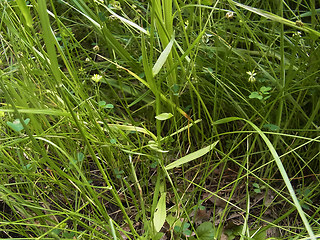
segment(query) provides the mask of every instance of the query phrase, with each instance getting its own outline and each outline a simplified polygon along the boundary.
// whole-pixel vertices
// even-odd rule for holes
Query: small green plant
[[[21,132],[24,128],[21,122],[20,123],[20,119],[16,119],[12,122],[8,121],[6,123],[10,128],[16,132]],[[24,120],[24,122],[27,126],[29,124],[30,120],[29,118],[28,118]]]
[[[186,237],[191,235],[192,233],[193,232],[189,229],[190,225],[189,223],[185,222],[184,222],[179,226],[180,225],[176,225],[174,228],[174,232],[180,235],[181,234],[185,236]]]
[[[115,168],[114,171],[115,174],[117,179],[119,179],[123,178],[124,171],[122,170],[117,169],[119,168]]]
[[[254,188],[254,192],[257,193],[261,193],[261,189],[258,183],[254,183],[252,184]]]
[[[106,109],[113,109],[114,107],[114,105],[109,103],[108,105],[106,102],[107,101],[99,101],[98,103],[99,107]]]
[[[308,188],[303,188],[305,189],[299,188],[301,189],[297,189],[297,193],[301,196],[299,197],[304,199],[303,203],[301,200],[301,206],[306,210],[310,210],[310,205],[314,204],[313,203],[312,199],[310,198],[312,194],[311,190]]]
[[[261,86],[263,87],[261,87],[259,92],[256,91],[252,92],[251,93],[249,96],[250,99],[258,99],[263,102],[264,102],[268,99],[270,98],[270,90],[273,88],[269,87]]]

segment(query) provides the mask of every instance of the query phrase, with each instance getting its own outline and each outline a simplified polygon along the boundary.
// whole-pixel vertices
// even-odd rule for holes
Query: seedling
[[[252,184],[254,188],[254,192],[257,193],[261,193],[261,189],[258,183],[254,183]]]
[[[269,98],[270,98],[270,93],[269,91],[273,88],[269,87],[261,86],[263,87],[261,87],[259,92],[253,91],[255,92],[251,92],[251,94],[249,96],[250,99],[255,99],[253,98],[259,99],[259,100],[264,102],[265,101]]]
[[[112,104],[107,104],[106,101],[99,101],[98,104],[100,108],[109,109],[113,109],[114,107],[114,105]]]
[[[78,152],[76,156],[76,158],[72,158],[69,162],[69,169],[73,168],[74,166],[78,164],[83,162],[85,156],[84,155],[82,152]]]
[[[123,174],[124,174],[124,171],[122,170],[117,169],[119,168],[115,168],[114,171],[115,174],[117,179],[121,179]]]
[[[180,225],[182,226],[175,226],[174,228],[174,232],[176,232],[178,234],[182,234],[186,236],[190,236],[192,232],[191,231],[190,229],[189,231],[190,224],[185,222]]]
[[[23,130],[24,128],[21,122],[20,123],[20,119],[16,119],[12,122],[8,121],[6,123],[10,128],[16,132],[19,132]],[[30,119],[28,118],[24,120],[24,122],[27,126],[30,121]]]
[[[32,162],[27,164],[23,166],[22,165],[22,169],[26,172],[32,172],[32,173],[36,172],[37,168],[37,164],[34,162]]]

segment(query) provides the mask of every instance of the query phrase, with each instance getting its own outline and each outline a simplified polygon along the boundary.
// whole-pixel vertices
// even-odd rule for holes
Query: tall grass
[[[0,27],[1,51],[0,60],[1,120],[0,217],[0,238],[38,239],[265,239],[269,237],[285,239],[315,239],[319,236],[319,154],[320,150],[319,127],[320,90],[319,83],[319,9],[315,1],[247,2],[223,1],[180,1],[154,0],[147,2],[130,0],[118,1],[65,0],[13,1],[5,0],[0,3],[1,16]]]

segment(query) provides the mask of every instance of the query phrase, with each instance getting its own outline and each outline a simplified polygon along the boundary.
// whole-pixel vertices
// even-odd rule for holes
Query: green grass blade
[[[23,109],[17,108],[17,110],[19,113],[36,114],[44,115],[61,116],[71,116],[70,113],[64,111],[53,109]],[[11,113],[16,111],[13,109],[6,109],[0,108],[0,112],[7,113]]]
[[[18,5],[18,6],[24,17],[26,21],[27,26],[31,28],[32,28],[33,21],[32,19],[32,15],[31,17],[30,11],[27,6],[25,0],[18,0],[16,1]]]

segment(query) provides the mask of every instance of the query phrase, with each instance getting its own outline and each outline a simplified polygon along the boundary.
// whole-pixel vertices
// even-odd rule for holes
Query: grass
[[[1,16],[0,25],[1,54],[0,59],[1,126],[0,197],[0,238],[25,239],[289,239],[315,239],[320,237],[319,124],[320,93],[319,80],[319,6],[313,1],[258,2],[254,1],[184,1],[153,0],[148,2],[131,0],[116,1],[56,0],[4,1],[0,3]]]

